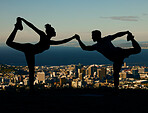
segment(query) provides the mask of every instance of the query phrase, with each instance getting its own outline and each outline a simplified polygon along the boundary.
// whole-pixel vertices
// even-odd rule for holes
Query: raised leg
[[[135,39],[131,39],[132,43],[133,48],[134,46],[133,50],[133,54],[137,54],[141,52],[141,48],[137,41]]]
[[[15,27],[12,32],[8,38],[6,42],[7,45],[17,50],[21,51],[25,52],[23,51],[27,48],[26,47],[25,45],[27,44],[22,44],[14,42],[13,41],[15,37],[18,30],[18,29],[15,25]]]
[[[132,43],[133,48],[128,49],[130,50],[126,49],[129,50],[126,52],[130,54],[128,55],[132,54],[136,54],[141,52],[141,48],[137,41],[135,40],[133,35],[131,34],[133,33],[129,33],[127,37],[127,41],[131,41]]]
[[[17,19],[17,23],[15,25],[14,29],[7,40],[6,43],[8,46],[11,46],[14,39],[16,35],[18,29],[19,30],[23,30],[22,22],[21,21],[19,17]]]
[[[141,48],[137,41],[133,38],[131,40],[133,48],[125,49],[124,48],[122,53],[123,55],[122,54],[123,58],[126,58],[130,56],[130,55],[137,54],[141,52]]]
[[[15,27],[12,32],[8,38],[6,42],[7,45],[11,47],[13,41],[16,35],[18,29]]]

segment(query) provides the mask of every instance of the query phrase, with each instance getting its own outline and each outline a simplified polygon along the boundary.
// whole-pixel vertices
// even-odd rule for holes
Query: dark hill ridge
[[[119,90],[117,95],[116,90],[109,88],[89,89],[67,89],[63,88],[65,89],[39,89],[34,93],[36,94],[29,95],[29,94],[28,90],[18,89],[20,90],[13,89],[4,91],[0,91],[1,95],[0,96],[1,103],[0,105],[1,111],[6,112],[30,113],[60,113],[58,112],[65,113],[139,113],[148,112],[147,105],[148,107],[148,90],[132,90],[128,89],[124,90]]]

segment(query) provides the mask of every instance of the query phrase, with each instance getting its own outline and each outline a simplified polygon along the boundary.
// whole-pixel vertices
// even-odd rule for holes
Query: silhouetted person
[[[128,31],[123,32],[119,32],[113,35],[111,35],[101,38],[101,32],[98,30],[94,30],[96,31],[92,31],[92,38],[94,42],[98,42],[97,43],[91,46],[86,46],[80,39],[79,35],[76,36],[76,38],[78,41],[80,45],[83,50],[92,51],[96,50],[97,51],[104,55],[107,58],[111,61],[113,62],[113,66],[114,74],[113,72],[114,80],[114,85],[116,89],[118,89],[119,81],[119,73],[121,69],[123,62],[123,60],[133,54],[137,54],[141,52],[141,48],[134,38],[134,36]],[[119,47],[115,47],[112,43],[111,41],[118,37],[120,37],[126,35],[127,33],[127,41],[131,41],[132,43],[133,48],[125,49]]]
[[[30,91],[33,91],[34,75],[35,58],[35,55],[39,53],[41,53],[46,50],[50,48],[50,45],[56,45],[65,43],[69,41],[70,41],[76,37],[74,36],[70,38],[58,41],[55,41],[51,40],[51,38],[56,36],[56,34],[55,29],[48,24],[45,25],[45,32],[47,33],[45,33],[34,26],[34,25],[23,18],[18,17],[14,29],[10,35],[6,42],[7,45],[17,50],[24,52],[28,66],[29,70],[29,77],[30,87]],[[18,30],[23,30],[22,21],[36,32],[40,37],[40,41],[36,44],[24,43],[24,44],[13,42],[14,39]]]

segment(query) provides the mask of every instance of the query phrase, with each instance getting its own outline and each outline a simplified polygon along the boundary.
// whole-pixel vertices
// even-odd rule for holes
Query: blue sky
[[[138,41],[148,41],[148,0],[0,0],[0,15],[1,13],[0,20],[0,43],[4,43],[10,34],[14,27],[15,21],[17,16],[23,17],[34,24],[35,26],[44,31],[44,25],[49,22],[56,30],[57,34],[56,40],[62,39],[70,37],[75,34],[79,34],[83,41],[91,41],[91,31],[95,29],[102,31],[103,36],[121,31],[129,30],[133,33]],[[18,33],[15,41],[20,42],[36,42],[39,40],[39,36],[33,31],[24,24],[24,30]],[[119,39],[126,39],[124,37]]]

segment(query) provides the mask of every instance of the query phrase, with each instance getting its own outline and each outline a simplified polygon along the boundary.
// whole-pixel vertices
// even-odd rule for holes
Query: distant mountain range
[[[119,40],[119,42],[115,42],[114,45],[120,47],[127,48],[132,47],[132,43],[131,42],[127,42],[125,39],[125,41],[121,41],[121,44]],[[148,41],[144,41],[146,42],[138,42],[140,45],[142,49],[148,49]]]
[[[116,40],[116,41],[113,41],[113,44],[118,47],[122,47],[122,48],[129,48],[132,47],[132,43],[130,41],[128,42],[126,40]],[[79,44],[76,41],[72,41],[72,42],[67,43],[63,45],[62,46],[68,46],[68,47],[80,47]],[[145,42],[138,42],[140,45],[142,49],[148,49],[148,41]],[[84,42],[86,45],[92,45],[95,44],[94,42],[91,41],[84,41]],[[61,45],[60,45],[61,46]]]
[[[127,48],[133,47],[132,46],[132,45],[131,41],[127,42],[126,40],[116,40],[112,42],[114,43],[113,44],[118,47]],[[60,45],[59,46],[73,47],[80,47],[77,41],[73,41]],[[142,49],[148,49],[148,41],[143,41],[145,42],[138,42],[140,45]],[[83,42],[87,45],[92,45],[96,43],[92,41],[91,41],[85,41]],[[0,43],[0,46],[6,46],[6,44],[4,43]]]

